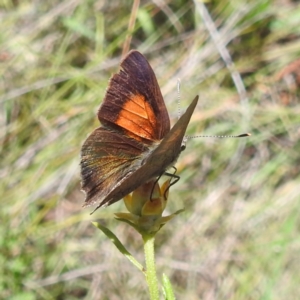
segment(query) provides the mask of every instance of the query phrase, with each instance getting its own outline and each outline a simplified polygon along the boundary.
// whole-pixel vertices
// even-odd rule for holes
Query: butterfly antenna
[[[229,136],[225,135],[224,136],[214,135],[210,136],[208,135],[209,136],[204,135],[190,136],[186,136],[186,139],[201,138],[238,138],[251,136],[251,134],[249,133],[243,133],[245,134],[235,135],[227,135]]]
[[[178,119],[180,118],[181,114],[180,98],[180,86],[181,82],[179,78],[177,80],[177,96],[178,112]]]

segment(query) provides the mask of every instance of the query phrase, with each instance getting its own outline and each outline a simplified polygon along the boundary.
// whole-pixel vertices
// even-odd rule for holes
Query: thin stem
[[[155,260],[154,247],[155,235],[151,235],[145,234],[143,236],[144,245],[144,249],[146,266],[146,278],[149,290],[151,300],[159,300],[159,296],[158,283],[156,271]]]

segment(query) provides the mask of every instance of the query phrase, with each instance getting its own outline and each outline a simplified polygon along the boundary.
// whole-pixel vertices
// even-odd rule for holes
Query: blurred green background
[[[240,139],[199,138],[190,140],[176,165],[181,179],[171,190],[167,214],[184,207],[186,211],[166,225],[156,237],[158,274],[166,273],[170,277],[178,299],[300,299],[300,239],[299,235],[300,183],[300,110],[299,99],[300,77],[300,1],[283,0],[271,1],[209,1],[204,4],[199,1],[143,1],[134,9],[132,1],[93,1],[75,0],[51,1],[3,0],[1,4],[0,61],[1,185],[0,238],[0,299],[148,299],[144,278],[92,224],[92,220],[99,219],[121,239],[131,253],[143,262],[142,239],[132,228],[113,219],[113,213],[125,210],[123,201],[89,215],[93,208],[82,209],[84,195],[80,190],[80,148],[87,135],[99,125],[96,114],[111,75],[116,72],[127,40],[131,49],[137,49],[145,55],[155,71],[173,124],[177,119],[177,78],[181,78],[181,107],[183,111],[198,93],[200,100],[188,129],[190,135],[238,134],[251,131],[252,137]]]

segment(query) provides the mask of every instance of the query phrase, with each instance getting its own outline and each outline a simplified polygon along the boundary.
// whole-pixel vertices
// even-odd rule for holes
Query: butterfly
[[[169,116],[155,75],[146,58],[139,51],[131,50],[120,64],[120,71],[112,76],[103,102],[98,111],[98,116],[101,126],[93,131],[84,142],[81,151],[81,167],[82,189],[86,194],[84,207],[98,203],[98,205],[94,211],[103,206],[111,205],[147,182],[164,174],[169,167],[173,165],[184,148],[183,141],[187,126],[197,104],[198,95],[193,101],[171,130]]]

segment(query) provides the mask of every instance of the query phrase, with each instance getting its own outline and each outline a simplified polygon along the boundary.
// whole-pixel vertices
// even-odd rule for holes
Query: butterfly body
[[[187,126],[197,103],[198,95],[193,101],[185,113],[170,131],[170,120],[154,72],[144,56],[137,51],[132,50],[121,63],[121,70],[111,78],[110,83],[103,102],[98,112],[98,118],[102,126],[94,130],[84,143],[81,152],[81,164],[82,188],[86,194],[85,207],[97,203],[97,208],[111,204],[119,200],[143,184],[152,179],[163,174],[167,168],[175,162],[181,151],[181,146]]]

